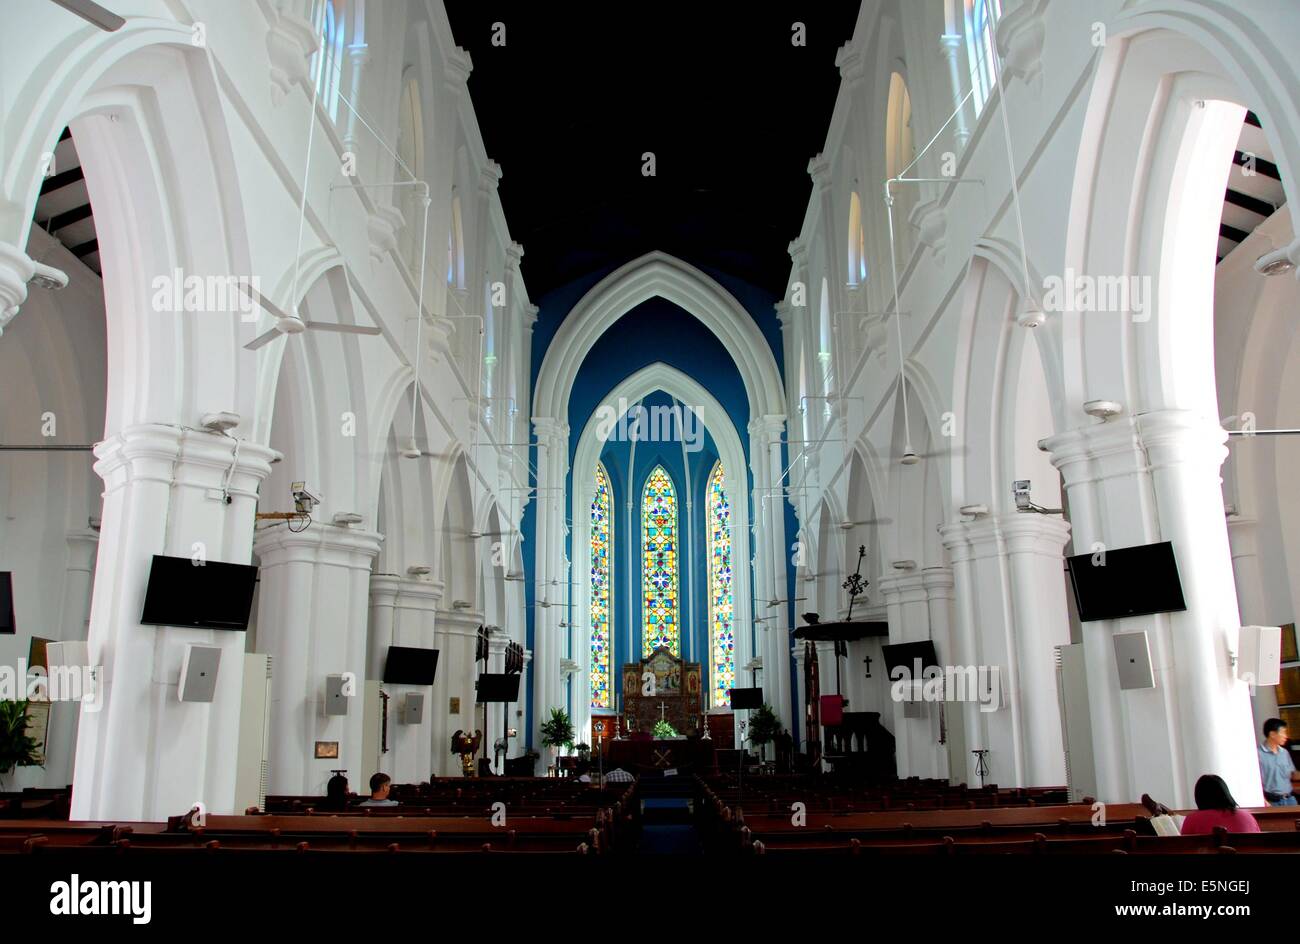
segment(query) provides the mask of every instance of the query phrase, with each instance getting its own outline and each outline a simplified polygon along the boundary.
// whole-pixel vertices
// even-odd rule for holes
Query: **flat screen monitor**
[[[763,705],[762,688],[733,688],[729,690],[731,707],[734,710],[758,709]]]
[[[386,683],[416,685],[432,685],[435,679],[439,650],[413,647],[389,646],[385,668],[382,680]]]
[[[154,555],[152,562],[141,619],[141,624],[237,630],[247,630],[258,573],[257,566],[213,561],[197,566],[192,559]]]
[[[916,660],[920,659],[921,671],[939,664],[935,648],[931,639],[912,642],[881,646],[882,655],[886,665],[886,669],[891,678],[896,667],[903,667],[915,677]]]
[[[0,572],[0,634],[16,634],[16,624],[14,610],[12,578],[12,572]]]
[[[518,693],[521,675],[512,673],[483,673],[478,676],[476,687],[477,694],[476,701],[482,703],[514,702],[518,700]]]
[[[1066,560],[1080,621],[1107,620],[1163,612],[1181,611],[1187,609],[1171,542],[1117,549],[1106,549],[1104,553],[1075,555]]]

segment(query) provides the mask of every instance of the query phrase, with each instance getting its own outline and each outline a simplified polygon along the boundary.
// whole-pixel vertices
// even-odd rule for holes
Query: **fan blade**
[[[125,23],[124,19],[90,0],[55,0],[53,1],[66,10],[80,17],[100,29],[111,32],[120,29]]]
[[[277,337],[282,336],[282,332],[275,328],[271,328],[244,346],[245,350],[256,350],[273,340]]]
[[[240,288],[249,300],[261,306],[269,313],[278,319],[285,320],[291,320],[289,316],[282,310],[244,280],[237,280]]]
[[[338,323],[331,323],[308,321],[305,326],[309,329],[342,333],[348,333],[368,335],[377,335],[381,333],[381,329],[377,327]]]

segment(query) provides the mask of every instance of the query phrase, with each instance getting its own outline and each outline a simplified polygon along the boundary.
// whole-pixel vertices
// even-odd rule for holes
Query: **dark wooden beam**
[[[53,232],[92,216],[92,208],[90,204],[86,203],[54,216],[41,225],[49,231]]]
[[[84,179],[83,169],[79,166],[46,178],[42,182],[40,191],[42,195],[49,193]]]
[[[1255,173],[1281,182],[1279,167],[1275,163],[1254,155],[1253,159]],[[1244,166],[1248,159],[1245,153],[1238,150],[1234,152],[1234,163],[1240,166]]]
[[[1225,191],[1225,203],[1239,207],[1266,218],[1272,215],[1276,208],[1268,202],[1230,188]]]
[[[1221,222],[1219,230],[1220,236],[1236,243],[1241,243],[1250,235],[1245,231],[1241,230]]]
[[[69,251],[80,258],[83,258],[98,251],[98,246],[97,239],[93,239],[75,246],[69,247]]]

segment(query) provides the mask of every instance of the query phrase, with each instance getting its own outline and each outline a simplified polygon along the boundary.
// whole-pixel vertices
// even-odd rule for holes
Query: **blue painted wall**
[[[681,443],[637,442],[634,457],[629,442],[609,442],[602,453],[614,492],[614,671],[616,692],[621,690],[621,664],[640,655],[641,612],[640,531],[640,496],[646,478],[656,462],[664,464],[678,492],[679,524],[684,545],[687,538],[684,486],[689,465],[695,527],[693,549],[681,557],[679,609],[686,659],[708,663],[707,542],[705,488],[718,452],[711,435],[706,435],[704,448],[683,458]],[[744,383],[733,357],[715,335],[692,315],[663,298],[653,298],[632,309],[596,342],[577,374],[569,407],[570,465],[586,422],[623,379],[653,363],[662,362],[696,379],[717,399],[736,429],[748,459],[749,405]],[[573,306],[615,266],[594,272],[542,298],[533,335],[532,378],[534,385],[548,347]],[[719,271],[701,267],[744,306],[766,338],[779,369],[783,363],[780,328],[772,294]],[[539,599],[535,573],[536,501],[526,507],[522,526],[527,603]],[[589,580],[586,550],[568,546],[573,581]],[[570,511],[573,474],[592,475],[594,470],[569,470],[564,513]],[[527,609],[527,646],[535,648],[535,610]],[[633,540],[628,540],[626,505],[630,488],[633,496]],[[786,503],[786,530],[792,541],[797,528],[792,508]],[[661,392],[645,399],[646,407],[669,404],[671,399]],[[589,614],[570,613],[566,618],[574,625],[589,627]],[[569,711],[586,693],[568,693]],[[590,658],[587,648],[570,655],[581,662]],[[788,585],[793,586],[794,569],[787,556]],[[690,622],[690,599],[696,593],[695,620]],[[527,697],[533,705],[534,686],[531,672]],[[753,483],[749,476],[743,486],[752,494]],[[737,627],[737,633],[752,633],[752,627]],[[733,527],[749,527],[749,522],[733,522]],[[761,601],[756,616],[767,611]]]

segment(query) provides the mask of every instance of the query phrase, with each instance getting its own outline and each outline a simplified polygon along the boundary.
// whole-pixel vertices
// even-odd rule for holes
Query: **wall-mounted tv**
[[[258,573],[257,566],[213,561],[197,566],[192,559],[154,555],[141,618],[141,624],[235,630],[247,630]]]
[[[439,651],[434,649],[396,646],[389,646],[382,681],[389,684],[433,685],[435,677]]]
[[[921,640],[912,642],[881,646],[882,655],[886,665],[887,674],[892,678],[894,668],[905,667],[908,673],[914,673],[916,660],[920,660],[921,670],[938,665],[937,654],[932,640]]]
[[[1075,555],[1066,560],[1080,620],[1084,622],[1115,619],[1164,612],[1180,611],[1186,608],[1174,552],[1170,542],[1107,550],[1102,553]]]
[[[16,634],[16,623],[14,609],[12,579],[12,572],[0,572],[0,634]]]

